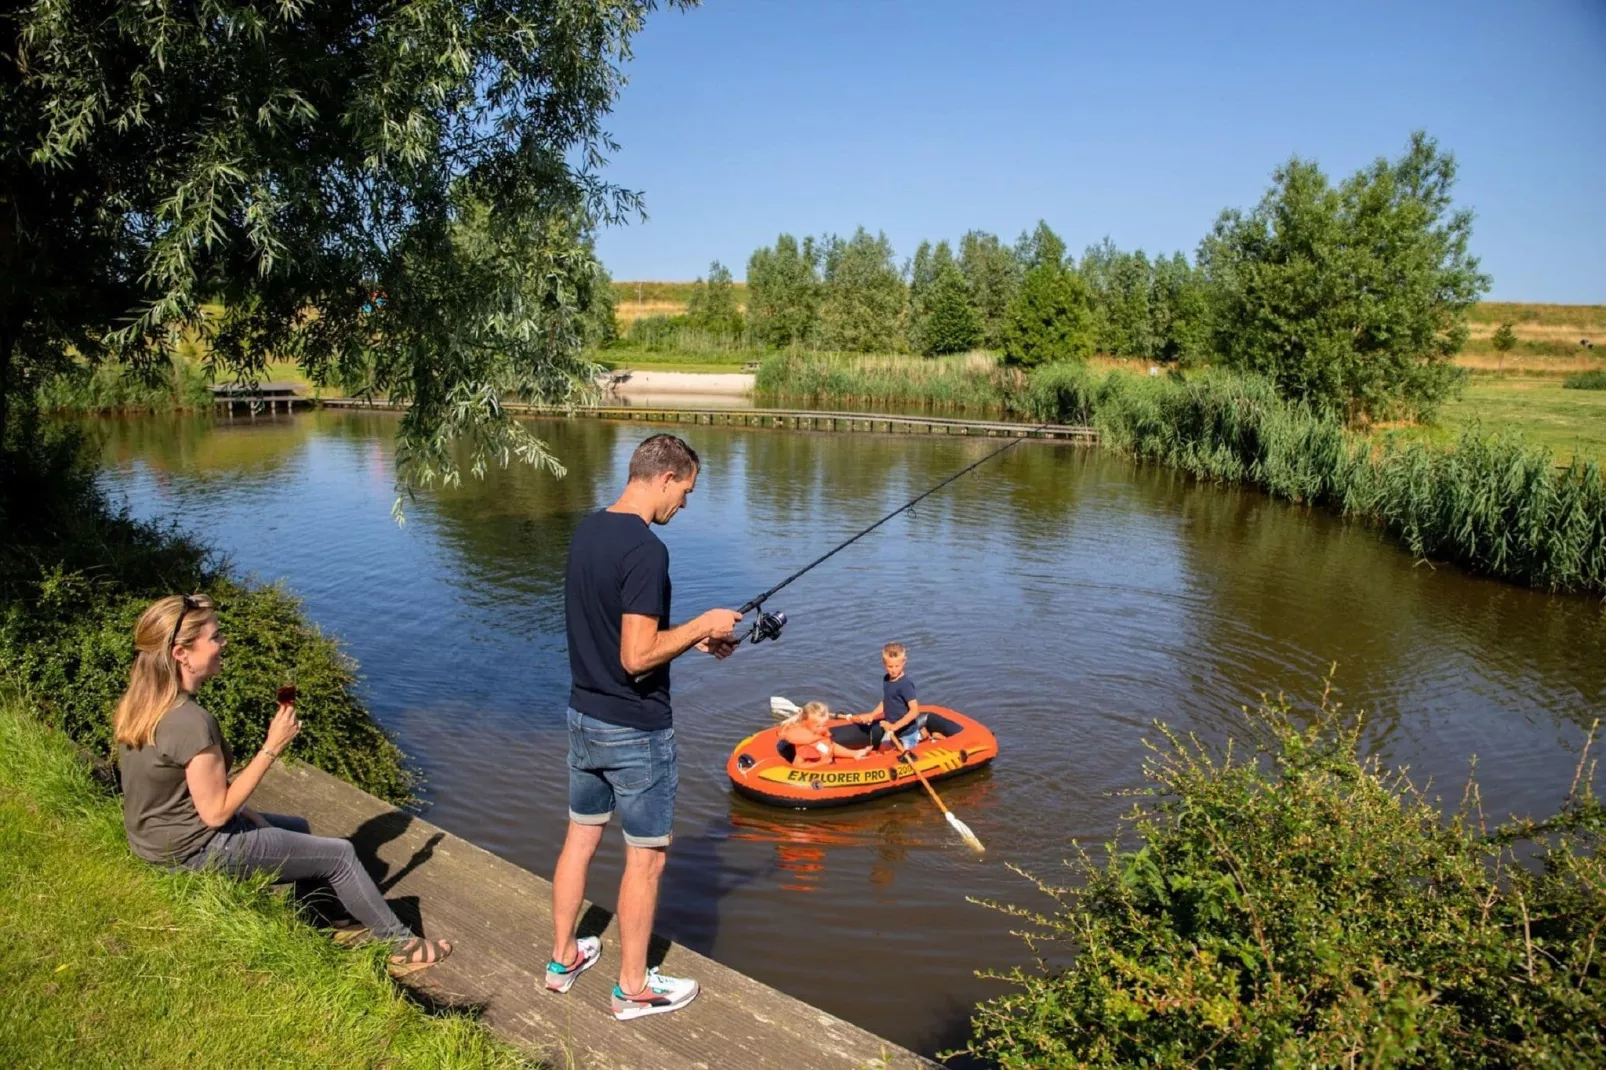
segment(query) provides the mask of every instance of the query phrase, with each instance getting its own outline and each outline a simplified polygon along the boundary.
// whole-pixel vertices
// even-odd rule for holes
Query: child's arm
[[[889,722],[885,727],[885,731],[891,734],[897,734],[910,724],[914,723],[919,714],[919,705],[918,700],[911,698],[908,704],[908,711],[904,717],[895,722]]]
[[[878,702],[874,709],[866,713],[851,716],[849,720],[855,723],[864,724],[870,723],[884,716],[883,707],[884,703]]]

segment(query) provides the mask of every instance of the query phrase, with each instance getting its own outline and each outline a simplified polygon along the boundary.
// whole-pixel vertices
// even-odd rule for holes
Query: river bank
[[[298,917],[284,895],[269,892],[263,882],[241,883],[219,875],[170,874],[137,860],[127,851],[120,805],[89,773],[66,738],[41,726],[36,715],[11,699],[0,703],[0,934],[7,1006],[0,1018],[0,1066],[41,1068],[264,1065],[333,1066],[383,1065],[418,1069],[530,1070],[564,1061],[555,1036],[543,1061],[494,1038],[466,1014],[428,1013],[387,979],[380,948],[343,950]]]

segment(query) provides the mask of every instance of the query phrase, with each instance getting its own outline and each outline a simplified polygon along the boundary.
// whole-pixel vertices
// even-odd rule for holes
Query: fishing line
[[[936,492],[1051,425],[1046,422],[1033,428],[938,483],[834,547],[740,607],[739,612],[744,614],[759,609],[759,616],[752,627],[736,642],[749,641],[753,643],[778,639],[787,619],[783,612],[765,613],[761,608],[766,600],[791,583],[839,552]]]

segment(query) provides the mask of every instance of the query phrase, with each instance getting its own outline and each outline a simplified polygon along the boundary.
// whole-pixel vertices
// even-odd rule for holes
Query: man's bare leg
[[[661,876],[667,855],[667,847],[638,847],[627,844],[625,869],[621,881],[617,914],[621,958],[619,986],[626,994],[640,993],[646,982],[646,961]]]
[[[573,964],[578,954],[575,936],[579,913],[584,897],[589,864],[607,826],[581,824],[571,820],[553,878],[553,904],[552,909],[554,928],[553,961],[566,966]]]

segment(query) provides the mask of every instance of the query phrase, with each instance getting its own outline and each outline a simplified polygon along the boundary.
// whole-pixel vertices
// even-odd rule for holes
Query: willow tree
[[[543,446],[505,416],[502,397],[563,398],[587,378],[580,344],[605,279],[587,241],[589,229],[640,211],[639,195],[604,181],[598,173],[613,144],[601,124],[622,84],[620,67],[654,0],[350,0],[338,4],[204,0],[192,4],[36,0],[0,6],[0,430],[7,400],[66,359],[119,360],[137,369],[164,366],[180,335],[206,329],[215,369],[253,379],[270,359],[294,359],[316,380],[362,381],[408,406],[399,431],[398,478],[406,484],[458,477],[453,439],[468,441],[470,468],[513,457],[556,465]],[[218,317],[203,317],[206,302],[222,305]]]

